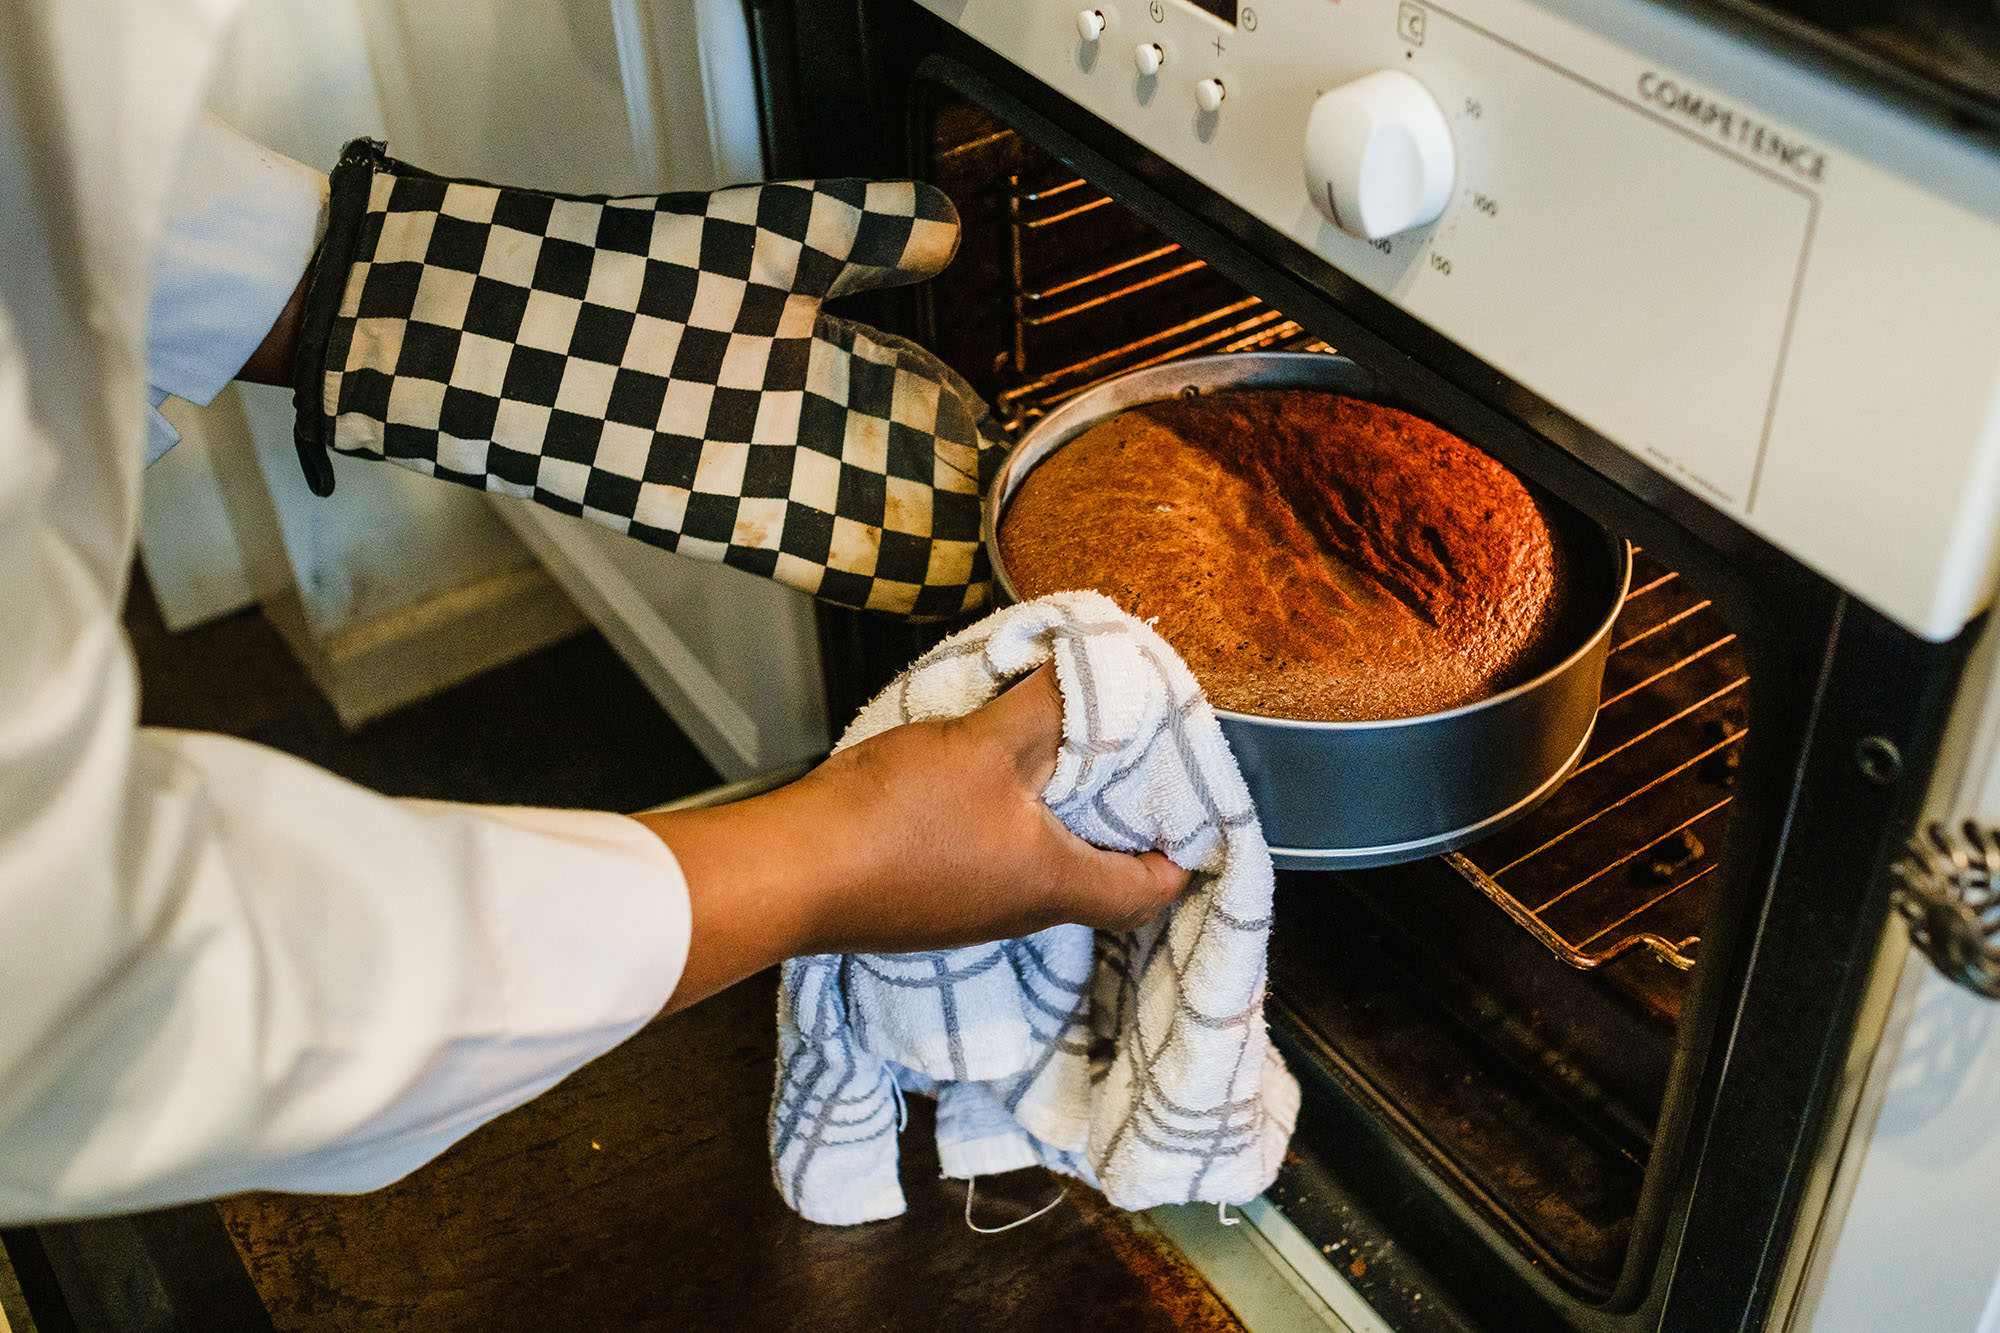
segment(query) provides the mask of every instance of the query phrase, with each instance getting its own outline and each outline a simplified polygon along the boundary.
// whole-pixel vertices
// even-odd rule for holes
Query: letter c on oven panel
[[[1455,152],[1448,122],[1436,100],[1418,78],[1398,70],[1380,70],[1321,95],[1310,112],[1306,136],[1305,168],[1308,189],[1316,206],[1341,229],[1369,241],[1377,240],[1435,221],[1450,200],[1455,173]]]

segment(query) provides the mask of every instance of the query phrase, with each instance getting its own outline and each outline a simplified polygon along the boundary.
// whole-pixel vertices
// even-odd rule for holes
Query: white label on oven
[[[2000,533],[2000,158],[1670,9],[1636,0],[1264,0],[1240,0],[1232,22],[1184,0],[1114,0],[1096,43],[1078,43],[1075,6],[1048,0],[921,0],[930,9],[1511,378],[1921,634],[1949,637],[1991,599]],[[1335,228],[1307,194],[1303,130],[1319,94],[1385,68],[1410,72],[1439,103],[1451,126],[1457,175],[1445,211],[1431,225],[1372,244]],[[1140,43],[1159,49],[1158,72],[1146,76],[1128,55]]]

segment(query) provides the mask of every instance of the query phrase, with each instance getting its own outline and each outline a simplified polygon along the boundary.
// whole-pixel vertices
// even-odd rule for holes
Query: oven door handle
[[[1897,881],[1893,902],[1907,924],[1911,940],[1947,978],[1988,999],[2000,999],[2000,876],[2000,830],[1987,829],[1968,819],[1956,834],[1944,823],[1933,823],[1907,843],[1906,855],[1890,868]]]

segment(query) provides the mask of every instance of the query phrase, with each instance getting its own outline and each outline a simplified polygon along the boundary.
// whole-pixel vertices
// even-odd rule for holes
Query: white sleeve
[[[647,1021],[671,995],[685,961],[690,919],[685,884],[668,849],[636,822],[611,814],[517,810],[392,801],[264,748],[229,739],[138,729],[135,673],[118,612],[132,547],[138,432],[99,427],[143,402],[70,370],[81,342],[21,301],[40,265],[72,264],[79,248],[27,238],[0,258],[0,1025],[0,1223],[142,1208],[245,1189],[358,1190],[386,1184],[482,1122],[546,1088]]]
[[[324,233],[328,177],[252,141],[211,114],[203,113],[185,140],[173,176],[156,253],[146,349],[152,405],[147,460],[153,461],[179,438],[157,409],[169,394],[205,406],[236,376],[284,310]]]
[[[0,855],[0,916],[10,952],[6,1028],[0,1046],[0,1220],[134,1209],[258,1188],[334,1192],[372,1189],[409,1172],[482,1123],[536,1095],[644,1025],[669,999],[685,959],[689,925],[685,886],[665,845],[635,821],[609,814],[391,801],[287,756],[231,738],[140,729],[122,783],[85,771],[25,839],[58,864]],[[90,748],[119,749],[107,719]]]

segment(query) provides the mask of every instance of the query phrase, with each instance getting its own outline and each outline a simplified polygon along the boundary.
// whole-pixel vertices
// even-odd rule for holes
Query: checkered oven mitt
[[[527,496],[662,547],[740,567],[840,604],[921,619],[942,619],[983,606],[991,588],[980,535],[981,490],[1005,449],[985,404],[956,373],[916,344],[823,313],[826,298],[932,277],[957,247],[957,214],[944,194],[923,183],[822,180],[628,198],[566,196],[441,178],[387,157],[380,142],[349,143],[333,175],[329,228],[308,300],[297,374],[297,448],[311,486],[324,496],[334,484],[325,449],[372,457],[485,490]]]

